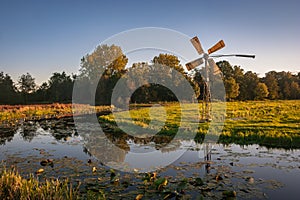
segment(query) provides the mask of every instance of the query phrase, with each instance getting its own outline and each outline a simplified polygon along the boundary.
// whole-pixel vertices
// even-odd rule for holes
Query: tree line
[[[40,86],[37,86],[35,82],[35,78],[29,73],[24,74],[19,77],[15,84],[9,74],[4,74],[4,72],[0,72],[0,104],[12,104],[10,105],[19,104],[27,104],[56,103],[54,102],[63,103],[70,103],[72,99],[72,92],[74,81],[76,77],[75,75],[68,75],[64,72],[60,73],[57,72],[53,73],[49,80],[47,82],[43,82]]]
[[[131,68],[126,68],[128,61],[127,57],[123,53],[120,47],[113,45],[100,45],[93,52],[82,57],[80,67],[79,73],[69,75],[64,72],[57,72],[53,73],[49,80],[37,86],[34,77],[28,73],[21,75],[15,83],[9,75],[0,71],[0,104],[26,104],[49,103],[68,103],[72,102],[73,87],[76,80],[78,92],[78,103],[90,103],[94,102],[98,105],[110,105],[113,91],[117,83],[121,78],[124,79],[124,88],[123,92],[126,93],[126,88],[131,88],[135,90],[130,97],[129,101],[133,103],[146,103],[158,101],[178,101],[176,95],[168,88],[159,84],[147,83],[143,84],[145,80],[143,78],[151,73],[155,75],[156,80],[164,82],[170,81],[178,87],[183,87],[184,81],[188,81],[193,88],[198,99],[202,99],[205,89],[205,83],[202,75],[204,69],[196,69],[191,73],[186,73],[178,57],[168,54],[160,54],[154,57],[150,62],[141,62],[132,64]],[[257,73],[250,71],[245,72],[240,66],[233,66],[227,61],[221,61],[216,63],[222,73],[222,78],[225,88],[227,100],[258,100],[269,99],[273,100],[278,99],[300,99],[300,72],[296,74],[284,71],[280,72],[272,71],[266,73],[264,77],[259,77]],[[181,73],[185,80],[177,77],[175,71]],[[162,71],[163,66],[167,66],[173,70]],[[118,100],[121,104],[123,100],[121,92]],[[187,96],[180,97],[188,101],[192,98]],[[185,92],[185,87],[180,89]],[[91,95],[94,91],[95,95]]]
[[[222,72],[223,76],[224,83],[226,91],[226,98],[229,100],[256,100],[271,99],[269,100],[282,99],[288,100],[295,99],[300,99],[300,71],[297,75],[290,72],[281,71],[283,72],[270,71],[266,73],[264,77],[259,77],[257,73],[250,71],[245,72],[240,66],[232,66],[228,61],[222,61],[217,63],[218,66]]]

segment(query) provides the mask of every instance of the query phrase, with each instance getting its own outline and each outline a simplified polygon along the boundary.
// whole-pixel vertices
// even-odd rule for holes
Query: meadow
[[[276,101],[258,101],[226,102],[226,112],[223,130],[215,135],[220,135],[218,142],[226,144],[230,143],[234,143],[243,145],[256,144],[262,145],[268,147],[278,147],[290,149],[293,148],[300,148],[300,100],[280,100]],[[126,111],[98,117],[101,123],[102,121],[102,126],[110,127],[115,134],[123,132],[116,126],[129,127],[133,124],[150,130],[159,130],[157,135],[163,135],[174,136],[179,128],[177,127],[185,128],[185,122],[181,123],[181,113],[186,112],[186,118],[191,120],[191,123],[197,124],[197,126],[192,126],[195,130],[187,129],[185,132],[187,137],[190,132],[196,132],[195,140],[201,143],[210,126],[210,122],[196,123],[197,119],[195,119],[197,109],[196,106],[199,106],[199,119],[201,122],[201,104],[184,104],[181,108],[179,103],[168,103],[161,106],[148,107],[145,105],[136,105],[131,107],[130,111]],[[154,114],[151,121],[150,114]],[[117,118],[117,125],[115,118]],[[185,135],[180,134],[184,137]]]

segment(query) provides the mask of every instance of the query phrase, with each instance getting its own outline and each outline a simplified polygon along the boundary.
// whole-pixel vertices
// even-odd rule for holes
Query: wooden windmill
[[[221,72],[217,65],[215,63],[212,57],[224,57],[233,56],[240,57],[255,58],[255,55],[234,54],[220,55],[210,55],[226,46],[223,40],[221,40],[209,49],[208,49],[207,53],[205,53],[200,42],[200,41],[196,35],[195,37],[194,37],[190,40],[193,46],[194,46],[198,53],[201,57],[197,59],[186,64],[186,67],[189,71],[205,63],[204,85],[203,97],[202,106],[202,121],[211,121],[211,91],[209,81],[209,73],[210,71],[213,75],[217,75],[222,73]]]

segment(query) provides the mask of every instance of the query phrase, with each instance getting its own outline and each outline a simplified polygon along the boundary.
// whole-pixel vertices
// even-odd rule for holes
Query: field
[[[300,101],[260,101],[238,102],[226,102],[226,111],[224,127],[219,138],[219,143],[233,143],[245,145],[250,144],[257,144],[269,147],[296,148],[300,148]],[[104,126],[113,125],[115,134],[122,131],[116,127],[115,118],[117,118],[118,125],[125,127],[129,127],[133,124],[151,130],[158,130],[158,135],[165,135],[174,136],[179,128],[177,127],[185,128],[185,121],[180,124],[181,118],[181,113],[186,112],[188,120],[195,121],[196,109],[197,104],[185,104],[182,109],[179,104],[173,103],[154,107],[138,106],[128,112],[122,112],[104,116],[100,116],[100,120]],[[198,126],[192,126],[195,130],[189,130],[185,131],[188,137],[189,132],[197,132],[195,140],[201,143],[208,130],[210,122],[204,123],[196,123]],[[201,104],[198,109],[201,111]],[[150,116],[152,114],[153,121]],[[221,133],[215,133],[218,135]]]

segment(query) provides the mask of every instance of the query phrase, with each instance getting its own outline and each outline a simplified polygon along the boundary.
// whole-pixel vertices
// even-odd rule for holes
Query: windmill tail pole
[[[247,55],[237,54],[234,56],[239,57],[244,57],[253,58],[254,60],[255,56],[256,55]]]
[[[253,58],[254,60],[255,56],[256,55],[252,55],[238,54],[227,54],[223,55],[213,55],[209,57],[218,57],[216,58],[223,57],[240,57]]]

